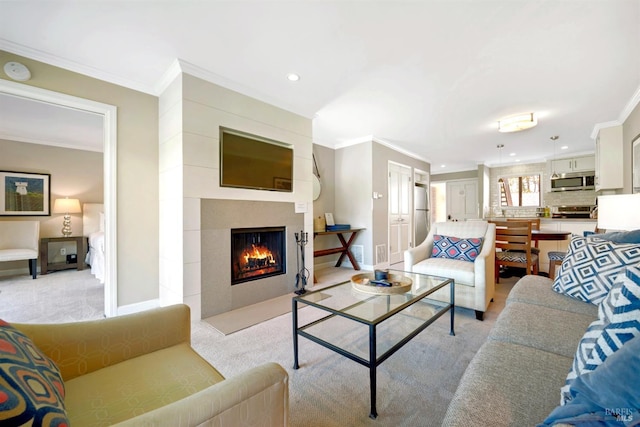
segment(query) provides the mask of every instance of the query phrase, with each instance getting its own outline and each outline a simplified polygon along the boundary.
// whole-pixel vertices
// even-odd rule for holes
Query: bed
[[[103,285],[105,278],[105,253],[104,218],[104,204],[86,203],[83,206],[83,236],[88,239],[88,249],[85,261],[91,268],[91,272]]]

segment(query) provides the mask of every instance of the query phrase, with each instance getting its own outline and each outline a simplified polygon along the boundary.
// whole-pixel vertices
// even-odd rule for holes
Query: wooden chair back
[[[507,221],[517,222],[526,221],[527,221],[531,223],[531,229],[534,230],[540,230],[540,226],[541,222],[540,218],[527,219],[515,218],[508,218]],[[538,241],[536,240],[532,240],[533,242],[533,247],[538,248]]]
[[[515,267],[525,268],[528,274],[538,274],[538,256],[532,253],[532,249],[531,245],[532,241],[531,233],[532,229],[532,222],[528,220],[517,221],[513,220],[495,220],[490,222],[496,224],[496,237],[495,246],[497,251],[495,264],[496,270],[496,282],[499,282],[499,274],[500,266]],[[504,254],[507,252],[512,255]]]

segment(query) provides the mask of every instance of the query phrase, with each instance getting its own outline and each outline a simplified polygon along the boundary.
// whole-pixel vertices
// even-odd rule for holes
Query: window
[[[501,177],[498,182],[501,198],[500,206],[523,206],[536,207],[540,206],[541,197],[540,186],[540,174],[535,174],[526,176]]]

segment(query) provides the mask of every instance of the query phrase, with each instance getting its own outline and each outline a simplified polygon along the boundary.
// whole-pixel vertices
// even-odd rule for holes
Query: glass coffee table
[[[450,335],[454,335],[454,293],[455,285],[452,279],[394,270],[389,270],[390,274],[401,275],[412,280],[411,288],[406,293],[396,294],[371,294],[355,289],[349,281],[294,297],[292,301],[294,369],[298,369],[298,337],[302,336],[369,368],[370,382],[370,418],[377,419],[376,402],[376,368],[383,362],[423,330],[448,311],[450,312]],[[302,326],[298,325],[298,303],[316,308],[322,317]]]

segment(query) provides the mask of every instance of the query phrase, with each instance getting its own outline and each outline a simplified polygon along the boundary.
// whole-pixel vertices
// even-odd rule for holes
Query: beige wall
[[[384,244],[388,248],[388,165],[389,161],[408,166],[416,170],[429,173],[430,169],[430,164],[401,153],[375,141],[371,141],[335,150],[335,210],[334,215],[336,223],[348,223],[355,227],[363,227],[367,229],[359,233],[353,244],[363,246],[364,268],[376,267],[375,250],[376,246]],[[374,191],[382,194],[383,198],[373,199],[372,195]]]
[[[37,144],[4,140],[0,140],[0,170],[22,172],[50,174],[50,185],[51,191],[50,206],[52,210],[55,199],[65,197],[78,198],[81,203],[103,203],[103,158],[102,153],[48,146]],[[36,216],[0,217],[0,221],[40,220],[40,237],[52,237],[61,236],[62,220],[62,214],[53,214],[49,216]],[[0,262],[0,272],[26,274],[28,270],[26,262]],[[82,214],[71,214],[72,235],[82,235]]]
[[[640,135],[640,102],[627,118],[623,124],[623,136],[624,144],[623,148],[624,166],[624,186],[623,193],[632,193],[632,143],[633,139]]]
[[[18,61],[26,65],[31,71],[32,79],[24,84],[107,104],[117,106],[117,240],[118,277],[117,281],[118,307],[144,302],[158,298],[158,120],[158,98],[76,73],[6,52],[0,50],[0,65],[10,61]],[[1,70],[0,79],[10,80]]]

